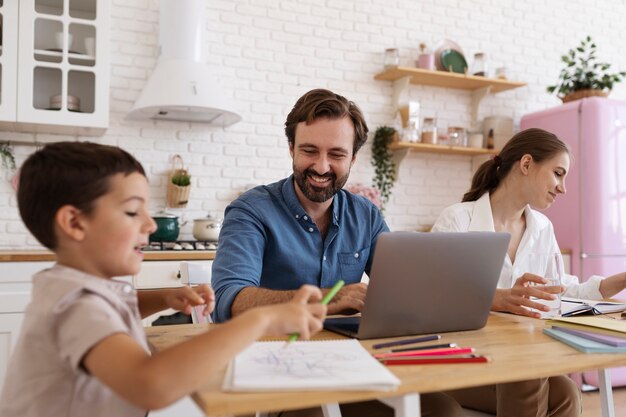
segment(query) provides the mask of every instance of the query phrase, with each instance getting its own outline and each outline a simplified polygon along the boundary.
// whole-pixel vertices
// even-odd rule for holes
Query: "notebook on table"
[[[626,304],[619,302],[615,302],[603,300],[594,300],[580,299],[568,297],[562,297],[561,310],[561,315],[564,317],[585,314],[598,315],[619,312],[626,310]]]
[[[376,245],[368,287],[361,317],[330,318],[323,323],[326,329],[352,337],[363,339],[481,329],[486,323],[510,238],[508,233],[481,232],[447,233],[387,232],[380,235]]]

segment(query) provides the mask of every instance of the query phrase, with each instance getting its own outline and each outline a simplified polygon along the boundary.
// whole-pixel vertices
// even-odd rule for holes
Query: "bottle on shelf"
[[[435,63],[434,54],[428,50],[426,43],[419,43],[420,52],[417,63],[417,67],[423,69],[431,70],[435,70]]]
[[[411,101],[400,107],[399,111],[401,118],[403,127],[402,134],[402,140],[408,142],[419,142],[420,138],[419,133],[419,113],[420,103],[416,101]]]
[[[494,130],[492,129],[490,129],[488,133],[486,147],[488,149],[494,149],[495,145],[494,136]]]

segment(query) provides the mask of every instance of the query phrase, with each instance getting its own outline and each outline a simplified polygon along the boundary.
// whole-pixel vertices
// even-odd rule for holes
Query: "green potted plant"
[[[395,182],[396,176],[396,169],[391,152],[388,148],[389,144],[393,141],[397,133],[394,128],[386,126],[381,126],[375,130],[372,148],[371,162],[374,168],[374,175],[372,181],[375,187],[380,191],[381,197],[381,210],[384,210],[385,205],[388,201],[391,194],[391,190]]]
[[[16,164],[14,155],[12,147],[7,143],[0,143],[0,153],[1,165],[5,168],[11,171],[16,171]]]
[[[620,82],[626,75],[626,71],[611,73],[607,72],[611,65],[607,63],[597,61],[596,52],[596,45],[588,35],[576,48],[568,50],[569,52],[561,57],[562,62],[567,66],[561,70],[557,84],[547,87],[548,93],[556,93],[559,98],[564,102],[572,101],[591,96],[601,96],[606,97],[612,89],[614,84]]]
[[[172,176],[171,181],[173,184],[182,187],[189,186],[191,183],[191,176],[188,172],[184,171],[180,171],[178,172]]]

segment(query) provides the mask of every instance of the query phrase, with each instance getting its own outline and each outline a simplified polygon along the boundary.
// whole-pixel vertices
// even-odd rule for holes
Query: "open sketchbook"
[[[626,310],[626,304],[600,300],[593,300],[581,299],[566,297],[562,297],[561,311],[561,315],[567,317],[582,314],[591,314],[595,315],[618,312]]]
[[[224,391],[230,391],[315,390],[393,390],[400,384],[399,379],[375,359],[370,354],[357,340],[300,341],[292,342],[287,345],[285,341],[275,342],[256,342],[235,357],[229,366],[223,385]]]

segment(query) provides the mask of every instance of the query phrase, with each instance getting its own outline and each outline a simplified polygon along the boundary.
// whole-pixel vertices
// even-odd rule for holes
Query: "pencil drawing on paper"
[[[307,342],[295,341],[285,346],[285,342],[255,342],[236,357],[225,378],[225,390],[239,391],[283,389],[289,390],[310,389],[390,389],[399,385],[400,381],[374,358],[356,339],[346,340],[312,341]]]
[[[334,376],[338,369],[337,364],[340,363],[344,365],[344,371],[341,373],[345,373],[345,366],[358,359],[355,355],[338,351],[333,351],[322,345],[318,345],[314,346],[308,342],[310,344],[294,344],[286,348],[282,345],[276,345],[268,344],[257,350],[250,359],[263,374],[281,374],[296,377],[307,377]],[[359,373],[358,368],[354,372]]]

